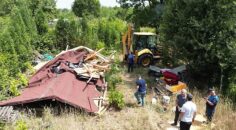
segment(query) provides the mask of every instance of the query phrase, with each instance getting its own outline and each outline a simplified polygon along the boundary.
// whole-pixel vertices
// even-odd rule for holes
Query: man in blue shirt
[[[138,104],[144,106],[145,102],[146,89],[147,85],[145,80],[141,78],[143,77],[139,76],[138,80],[136,82],[137,86],[137,90],[134,95],[135,95],[136,98],[138,102]]]
[[[128,72],[133,72],[134,60],[134,56],[131,51],[128,55],[128,59],[127,57],[128,61]]]
[[[214,90],[213,89],[209,89],[209,96],[207,97],[205,97],[206,103],[206,114],[208,122],[211,122],[214,114],[215,113],[215,109],[217,104],[219,100],[219,97],[216,95]]]

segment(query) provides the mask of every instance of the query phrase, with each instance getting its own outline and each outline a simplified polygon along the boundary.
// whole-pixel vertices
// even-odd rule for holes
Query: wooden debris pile
[[[111,65],[112,59],[105,57],[98,52],[100,52],[104,49],[101,49],[97,51],[89,51],[86,47],[86,49],[89,53],[85,56],[84,60],[76,66],[72,67],[79,77],[83,78],[87,78],[88,79],[87,83],[91,81],[89,80],[95,79],[104,78],[104,76],[105,72],[109,70]]]
[[[0,107],[0,120],[4,122],[11,122],[15,121],[18,117],[18,111],[12,109],[14,108],[11,106],[3,106],[5,107]]]

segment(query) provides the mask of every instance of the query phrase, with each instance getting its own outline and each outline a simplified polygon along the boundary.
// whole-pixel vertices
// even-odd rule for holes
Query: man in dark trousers
[[[212,121],[212,118],[215,112],[215,109],[217,104],[219,100],[219,97],[216,95],[214,90],[213,89],[209,89],[208,94],[210,95],[207,97],[205,97],[206,105],[206,113],[207,121],[210,122]]]
[[[173,126],[176,126],[178,122],[180,111],[180,109],[187,100],[187,93],[186,89],[182,89],[180,94],[177,95],[176,100],[176,109],[175,114],[174,123],[170,124]]]
[[[134,62],[134,56],[132,52],[131,51],[128,55],[128,59],[127,57],[128,63],[128,72],[133,72]]]
[[[138,80],[136,82],[137,86],[137,90],[134,95],[135,95],[136,98],[138,102],[138,104],[144,106],[145,102],[146,89],[147,85],[145,80],[139,75]]]
[[[190,130],[190,128],[195,119],[196,115],[197,108],[195,103],[192,102],[192,98],[193,98],[191,94],[187,94],[187,102],[184,103],[181,109],[181,112],[179,116],[180,124],[180,130]]]

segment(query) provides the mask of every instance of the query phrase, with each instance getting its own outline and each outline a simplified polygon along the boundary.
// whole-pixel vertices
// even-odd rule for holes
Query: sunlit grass
[[[158,130],[163,130],[170,126],[169,121],[173,121],[174,117],[174,113],[172,109],[175,105],[175,99],[176,95],[173,95],[167,111],[164,111],[162,106],[160,102],[162,97],[158,96],[158,104],[154,105],[150,103],[153,95],[153,94],[150,90],[146,98],[146,103],[145,107],[138,107],[135,99],[133,94],[136,90],[136,86],[135,82],[137,74],[142,74],[149,84],[153,84],[153,78],[147,76],[147,68],[135,68],[135,72],[127,74],[126,70],[126,66],[121,66],[122,70],[118,73],[123,81],[116,86],[118,90],[124,94],[125,106],[122,110],[118,111],[114,109],[110,108],[104,114],[100,116],[93,116],[86,113],[82,113],[74,110],[64,110],[61,115],[54,115],[52,109],[47,108],[45,109],[42,117],[37,117],[33,114],[29,116],[23,118],[27,125],[28,129],[35,130],[47,129],[52,130],[92,130],[135,130],[139,129]],[[215,126],[211,129],[216,130],[235,130],[236,126],[234,123],[236,119],[236,114],[233,110],[233,105],[231,101],[227,99],[220,98],[220,102],[217,106],[215,115],[213,119],[213,123]],[[206,94],[197,90],[191,90],[190,93],[192,93],[194,97],[193,101],[197,104],[198,112],[196,113],[204,115],[205,111],[205,102],[203,98]],[[6,130],[15,129],[15,123],[11,124],[7,124],[5,127]],[[202,130],[210,130],[212,127],[201,125]]]

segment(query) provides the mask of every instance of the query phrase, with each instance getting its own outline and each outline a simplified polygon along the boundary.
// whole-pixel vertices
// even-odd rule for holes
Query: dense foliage
[[[0,91],[1,89],[0,99],[10,96],[20,94],[19,89],[27,84],[27,76],[29,76],[29,70],[33,70],[31,64],[35,57],[35,52],[44,53],[57,53],[65,49],[67,45],[71,48],[82,45],[95,49],[105,48],[106,49],[120,49],[121,37],[123,32],[126,31],[127,23],[132,22],[136,28],[143,27],[155,27],[163,47],[163,64],[176,65],[185,63],[190,65],[189,71],[193,79],[199,83],[201,88],[215,86],[236,97],[236,72],[235,68],[236,62],[236,23],[236,4],[235,0],[206,0],[191,1],[181,0],[118,0],[122,8],[116,7],[112,8],[104,7],[100,7],[99,0],[76,0],[72,7],[72,11],[64,9],[62,10],[56,9],[56,0],[3,0],[0,3],[0,63]],[[115,83],[118,78],[114,76],[112,82]]]
[[[129,8],[133,8],[132,21],[135,25],[135,28],[139,28],[141,26],[148,26],[158,28],[159,24],[160,25],[162,13],[163,13],[164,3],[163,5],[163,0],[118,0],[118,2],[122,5],[120,6],[126,9]]]
[[[81,17],[85,16],[86,15],[92,15],[97,16],[99,15],[100,5],[100,4],[99,0],[75,0],[73,5],[72,8],[72,9],[76,16]]]
[[[219,1],[211,0],[206,1],[204,0],[193,1],[177,0],[166,0],[166,5],[161,26],[161,34],[162,40],[168,48],[165,49],[171,48],[174,52],[171,56],[173,65],[180,59],[186,63],[189,63],[191,72],[194,77],[194,79],[206,84],[210,87],[214,86],[223,87],[227,88],[230,82],[234,82],[231,78],[233,73],[236,73],[235,66],[236,65],[235,58],[236,30],[235,25],[236,17],[236,8],[234,0],[217,0]]]
[[[94,49],[115,47],[120,45],[121,35],[126,28],[126,24],[123,20],[116,18],[119,14],[118,13],[124,9],[101,8],[101,10],[107,10],[102,12],[102,14],[99,13],[100,5],[98,0],[88,1],[75,1],[73,8],[73,11],[69,10],[60,10],[56,9],[56,2],[53,0],[22,0],[18,1],[4,0],[0,4],[0,29],[2,30],[0,33],[0,69],[1,73],[0,78],[0,91],[1,89],[0,99],[20,94],[19,88],[27,85],[27,80],[32,70],[32,63],[37,55],[37,51],[42,54],[47,53],[57,53],[65,49],[67,45],[71,48],[76,47],[80,45],[84,45]],[[81,8],[80,4],[87,5]],[[91,4],[92,5],[97,8],[90,8]]]

